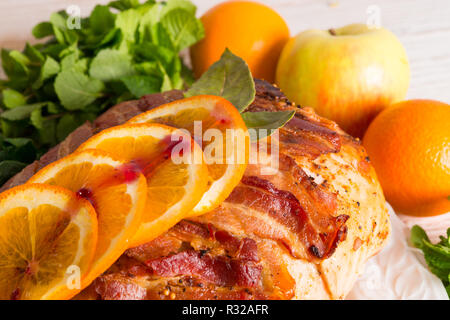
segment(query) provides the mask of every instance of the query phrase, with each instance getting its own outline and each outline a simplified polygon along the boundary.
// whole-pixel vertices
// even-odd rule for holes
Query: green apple
[[[338,29],[305,31],[290,39],[283,50],[278,63],[276,75],[276,83],[290,100],[302,106],[309,106],[314,108],[318,114],[335,121],[347,132],[358,137],[362,137],[371,120],[381,111],[393,103],[404,99],[409,85],[410,71],[407,55],[402,45],[393,33],[383,28],[372,28],[363,24],[353,24]]]

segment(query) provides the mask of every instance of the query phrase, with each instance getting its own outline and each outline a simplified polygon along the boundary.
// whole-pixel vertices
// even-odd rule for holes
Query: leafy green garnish
[[[96,57],[92,60],[89,72],[91,77],[98,79],[105,82],[121,79],[122,77],[131,75],[135,73],[135,70],[132,63],[130,54],[125,53],[118,50],[109,49],[105,49],[100,51]]]
[[[6,111],[0,114],[0,117],[7,120],[12,121],[17,121],[24,120],[30,117],[33,112],[38,109],[45,105],[45,103],[34,103],[36,104],[25,105],[19,106],[12,109]]]
[[[420,226],[416,225],[412,227],[411,234],[411,241],[414,246],[422,250],[426,261],[432,273],[441,279],[446,289],[450,298],[450,228],[448,228],[446,237],[440,236],[441,242],[434,244],[431,243],[425,231]]]
[[[26,98],[20,93],[12,89],[7,89],[3,90],[3,103],[6,107],[11,109],[26,104]]]
[[[36,156],[36,150],[31,139],[19,138],[5,138],[0,134],[0,185],[4,184],[11,176],[17,173],[23,169],[26,165],[34,160]]]
[[[241,112],[255,99],[255,88],[253,78],[246,62],[241,58],[236,56],[227,48],[219,60],[212,65],[192,86],[185,94],[188,97],[204,94],[214,95],[223,97],[229,101]]]
[[[97,5],[88,17],[81,19],[81,29],[70,29],[68,22],[71,18],[63,11],[52,13],[49,20],[38,24],[32,30],[33,37],[44,40],[35,45],[27,44],[23,51],[1,49],[2,67],[8,79],[0,81],[0,117],[2,141],[0,145],[0,153],[6,150],[13,155],[15,149],[21,150],[22,146],[9,143],[9,138],[27,138],[34,148],[33,157],[16,157],[0,158],[0,185],[21,168],[62,140],[73,130],[87,120],[91,120],[111,106],[123,101],[166,90],[187,88],[192,82],[192,75],[179,56],[179,51],[200,40],[204,35],[203,25],[195,16],[197,7],[187,0],[170,0],[161,2],[132,0],[117,0],[105,5]]]
[[[56,78],[54,84],[55,91],[59,98],[60,104],[68,110],[79,110],[83,109],[90,104],[94,102],[97,98],[101,97],[104,86],[103,82],[97,79],[94,79],[75,69],[71,69],[60,72]]]
[[[253,140],[258,140],[270,135],[277,129],[284,126],[295,114],[295,110],[287,110],[289,111],[265,112],[246,112],[241,115],[248,129],[255,129],[256,137],[252,137]]]
[[[186,97],[205,94],[210,95],[222,96],[233,104],[241,113],[243,119],[249,129],[253,129],[256,134],[252,135],[252,139],[261,139],[272,134],[277,129],[281,127],[295,115],[295,110],[274,112],[244,112],[249,105],[254,101],[256,92],[254,81],[248,66],[243,59],[235,55],[228,49],[226,49],[219,60],[212,65],[191,87],[185,94]]]

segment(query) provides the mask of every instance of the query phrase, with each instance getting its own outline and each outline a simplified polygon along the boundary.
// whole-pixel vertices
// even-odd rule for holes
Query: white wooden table
[[[313,28],[327,29],[357,22],[366,22],[373,10],[379,10],[382,25],[395,33],[404,45],[409,56],[411,68],[411,83],[407,98],[424,98],[440,100],[450,104],[450,0],[272,0],[257,0],[276,9],[286,20],[293,36],[303,30]],[[91,9],[98,3],[106,3],[110,0],[0,0],[0,47],[21,49],[26,41],[31,39],[31,28],[37,23],[48,18],[51,12],[62,9],[66,9],[69,5],[78,5],[81,9],[81,15],[88,15]],[[192,0],[198,7],[198,11],[200,15],[209,8],[224,0]]]

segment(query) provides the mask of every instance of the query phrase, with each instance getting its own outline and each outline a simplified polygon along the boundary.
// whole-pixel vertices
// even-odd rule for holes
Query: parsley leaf
[[[3,104],[8,108],[14,108],[18,106],[21,106],[26,104],[26,98],[19,92],[15,90],[8,88],[4,90],[3,91]]]
[[[101,96],[101,92],[104,88],[103,83],[99,80],[91,78],[79,71],[73,69],[71,70],[63,71],[59,73],[55,80],[55,90],[61,102],[61,104],[69,110],[73,110],[82,109],[92,103],[99,97]]]
[[[17,173],[23,169],[26,165],[34,160],[36,156],[36,150],[31,139],[19,138],[5,138],[0,134],[0,185],[4,183],[13,175]]]
[[[125,76],[129,76],[135,73],[135,71],[131,61],[131,57],[127,54],[117,50],[109,49],[104,49],[92,60],[90,68],[90,77],[98,79],[104,81],[110,81],[120,79]]]
[[[441,242],[434,244],[431,243],[425,231],[420,226],[416,225],[411,228],[411,241],[413,245],[423,251],[425,260],[431,272],[441,279],[446,289],[450,298],[450,228],[447,229],[447,237],[440,236]]]
[[[199,20],[191,19],[192,14],[188,11],[183,9],[177,9],[171,11],[164,16],[161,21],[162,25],[168,33],[171,40],[173,46],[176,51],[179,51],[190,46],[195,43],[196,43],[198,38],[204,38],[204,29],[202,24]]]
[[[158,92],[162,85],[160,77],[153,76],[133,75],[126,77],[122,78],[122,81],[135,98],[139,98],[145,95]]]

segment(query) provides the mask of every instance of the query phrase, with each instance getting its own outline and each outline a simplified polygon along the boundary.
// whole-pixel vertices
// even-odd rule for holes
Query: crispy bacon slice
[[[257,287],[261,286],[261,266],[252,261],[244,259],[230,259],[222,256],[218,257],[213,257],[207,254],[193,250],[188,250],[168,257],[164,257],[147,261],[146,263],[151,269],[154,275],[162,277],[173,277],[185,275],[194,276],[209,283],[224,287],[226,286],[231,287],[235,286],[246,287]]]
[[[295,115],[280,131],[280,140],[283,144],[283,148],[291,155],[296,156],[306,156],[313,159],[323,154],[339,152],[342,144],[342,137],[336,124],[331,121],[318,117],[314,114],[307,114],[288,101],[282,92],[277,88],[259,80],[255,80],[255,85],[257,93],[255,100],[245,112],[270,111],[295,110],[299,111]]]
[[[322,154],[338,152],[341,146],[341,138],[338,133],[328,128],[307,120],[302,119],[298,114],[290,120],[280,132],[280,141],[284,144],[283,148],[287,151],[288,154],[295,156],[307,156],[314,159]]]
[[[246,175],[220,208],[203,216],[196,218],[199,222],[213,224],[219,228],[228,230],[234,233],[241,233],[278,241],[284,245],[294,257],[306,259],[324,259],[331,256],[339,243],[345,239],[347,230],[345,226],[348,216],[344,215],[336,216],[337,206],[336,195],[328,191],[323,187],[314,183],[290,156],[281,154],[278,175],[260,177],[258,167],[249,168]]]
[[[94,298],[106,300],[162,300],[166,299],[191,300],[199,300],[203,299],[208,300],[216,299],[229,300],[251,300],[255,299],[262,300],[270,298],[263,292],[258,289],[240,288],[236,287],[231,289],[227,287],[221,287],[201,282],[194,278],[190,277],[182,277],[175,279],[170,279],[166,282],[152,283],[149,290],[148,283],[140,284],[138,280],[129,276],[125,276],[118,274],[110,274],[98,278],[85,292],[89,292],[89,298]]]
[[[199,250],[190,249],[158,258],[151,258],[145,261],[145,265],[150,268],[152,275],[164,277],[193,276],[211,284],[222,286],[230,286],[253,287],[261,286],[261,273],[262,267],[258,264],[259,260],[256,241],[248,238],[239,239],[222,230],[212,230],[210,226],[207,233],[205,227],[196,224],[183,221],[174,228],[174,232],[179,234],[186,241],[202,240],[207,242],[198,248],[204,248]],[[161,237],[151,242],[152,249],[143,251],[152,256],[160,252],[161,244],[167,244],[173,236]],[[174,252],[183,248],[177,244],[169,249],[164,245],[165,250]],[[127,251],[129,256],[136,256],[136,252],[143,249],[139,247]],[[213,250],[218,246],[223,250]],[[141,260],[143,255],[138,255]],[[186,233],[187,229],[191,233]]]
[[[294,283],[281,263],[265,264],[267,251],[261,250],[263,259],[261,259],[256,241],[248,238],[238,238],[223,230],[219,230],[211,226],[186,221],[182,221],[167,233],[148,243],[128,250],[107,272],[96,280],[87,291],[94,292],[96,298],[107,299],[160,299],[171,298],[167,294],[168,290],[178,299],[214,298],[229,299],[256,299],[277,298],[292,296]],[[270,284],[270,290],[267,289],[265,284]],[[274,256],[273,250],[269,255]],[[281,291],[278,286],[286,290]]]
[[[291,193],[287,191],[279,190],[270,182],[255,176],[246,176],[242,180],[240,185],[235,189],[227,200],[227,202],[250,207],[254,210],[261,212],[266,212],[278,222],[287,228],[293,233],[300,236],[298,237],[313,255],[317,258],[325,258],[330,256],[334,251],[338,243],[342,240],[345,235],[345,228],[341,230],[341,227],[348,217],[344,216],[336,218],[330,217],[329,222],[336,226],[334,232],[320,233],[310,221],[307,214],[296,197]],[[289,240],[285,239],[278,239],[285,242],[284,244],[291,249],[295,244],[291,244]]]

